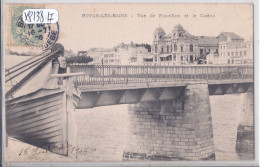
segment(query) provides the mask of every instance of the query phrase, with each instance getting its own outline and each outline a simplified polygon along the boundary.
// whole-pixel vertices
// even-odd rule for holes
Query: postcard
[[[148,163],[165,162],[171,164],[190,161],[199,162],[255,161],[255,131],[254,106],[254,29],[254,4],[246,3],[234,4],[182,4],[174,3],[126,4],[51,3],[5,3],[4,8],[4,80],[6,143],[5,148],[5,163],[76,162],[116,162],[122,164],[132,162],[144,162]]]

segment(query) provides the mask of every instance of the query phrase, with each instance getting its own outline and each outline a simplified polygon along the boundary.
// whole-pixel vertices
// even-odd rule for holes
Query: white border
[[[94,4],[99,3],[140,3],[138,4],[143,3],[248,3],[255,4],[259,2],[256,0],[146,0],[148,1],[142,0],[105,0],[107,1],[101,0],[94,0],[96,1],[90,0],[5,0],[5,3],[90,3]]]
[[[63,163],[53,162],[36,163],[6,162],[5,159],[5,149],[4,149],[6,136],[4,132],[5,132],[5,117],[2,117],[2,148],[2,158],[1,156],[3,166],[26,166],[24,167],[33,166],[55,166],[59,167],[70,166],[130,166],[259,166],[259,126],[259,113],[258,115],[259,107],[259,68],[260,63],[259,54],[259,0],[192,0],[151,0],[147,1],[143,0],[105,0],[56,0],[3,0],[1,6],[1,44],[2,48],[1,53],[1,63],[2,91],[5,92],[4,87],[4,49],[4,23],[5,23],[4,16],[5,12],[3,7],[5,3],[247,3],[254,4],[254,65],[255,69],[254,82],[254,98],[255,134],[255,161],[181,161],[141,162],[96,162],[98,163],[90,162],[67,162]],[[2,116],[5,115],[5,108],[4,104],[5,98],[2,92]]]

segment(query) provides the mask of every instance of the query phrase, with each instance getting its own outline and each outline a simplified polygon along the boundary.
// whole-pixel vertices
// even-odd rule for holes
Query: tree
[[[67,65],[68,64],[72,64],[77,63],[84,64],[88,64],[88,63],[93,61],[93,58],[89,56],[72,56],[74,57],[70,57],[66,58]]]
[[[144,47],[149,51],[147,52],[151,52],[151,45],[142,43],[143,44],[135,44],[136,47]]]

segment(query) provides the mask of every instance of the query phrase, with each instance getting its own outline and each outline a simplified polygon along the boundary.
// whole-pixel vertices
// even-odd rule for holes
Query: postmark
[[[11,10],[11,18],[10,39],[10,46],[32,47],[36,47],[42,49],[42,50],[46,50],[53,46],[57,41],[59,36],[59,26],[58,22],[54,23],[31,24],[27,24],[23,21],[22,14],[24,10],[30,8],[30,9],[34,7],[35,6],[21,6],[17,7],[12,5]]]

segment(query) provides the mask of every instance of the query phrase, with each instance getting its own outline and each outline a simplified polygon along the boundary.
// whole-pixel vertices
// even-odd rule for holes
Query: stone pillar
[[[253,92],[247,92],[242,95],[242,110],[240,115],[240,119],[238,127],[237,136],[236,149],[237,153],[241,156],[243,156],[244,153],[247,158],[254,159],[254,101],[253,103],[254,99]]]
[[[150,102],[145,102],[129,105],[129,114],[128,114],[130,122],[128,128],[128,132],[123,155],[123,160],[215,160],[212,124],[208,88],[208,84],[197,84],[195,85],[188,85],[183,92],[180,97],[173,100]]]

